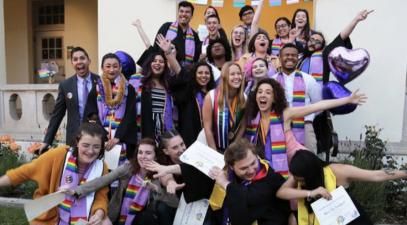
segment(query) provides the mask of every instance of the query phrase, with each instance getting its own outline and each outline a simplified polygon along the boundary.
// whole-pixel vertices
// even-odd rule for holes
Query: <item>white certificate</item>
[[[116,144],[111,150],[107,151],[105,151],[104,156],[104,160],[110,170],[113,170],[117,168],[118,166],[119,161],[120,157],[121,149],[122,149],[122,145],[120,144]]]
[[[181,161],[195,167],[196,168],[205,174],[209,176],[209,172],[213,167],[217,167],[223,169],[225,164],[224,160],[224,156],[215,150],[204,144],[198,141],[195,141],[180,157]]]
[[[318,220],[321,225],[345,225],[349,223],[355,219],[360,216],[360,215],[350,197],[344,188],[341,186],[331,192],[332,198],[331,200],[327,200],[322,198],[318,200],[311,204],[311,206]]]
[[[34,219],[50,209],[56,206],[62,202],[65,198],[65,194],[61,192],[55,192],[36,199],[28,202],[24,204],[24,208],[27,219],[30,221]]]
[[[204,221],[205,216],[208,209],[209,204],[207,199],[204,199],[187,204],[185,201],[183,194],[182,193],[180,200],[176,213],[174,220],[173,225],[202,225]]]

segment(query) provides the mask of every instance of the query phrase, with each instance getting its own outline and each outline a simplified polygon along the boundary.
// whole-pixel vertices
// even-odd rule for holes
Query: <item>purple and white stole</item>
[[[294,76],[294,81],[292,105],[294,107],[305,106],[305,84],[304,80],[300,71],[296,71]],[[304,145],[305,141],[304,121],[304,117],[300,118],[297,118],[292,120],[292,130],[297,141],[303,145]],[[277,80],[285,89],[284,75],[280,72],[277,76]]]
[[[71,189],[81,184],[94,179],[103,175],[103,163],[101,160],[97,159],[92,163],[89,166],[82,178],[82,179],[79,178],[77,160],[77,158],[72,155],[72,148],[66,154],[65,164],[60,182],[60,187],[67,188]],[[74,225],[80,218],[87,221],[90,216],[91,208],[94,200],[95,192],[92,192],[85,197],[78,199],[70,195],[66,195],[64,200],[58,207],[59,217],[59,221],[58,225]]]
[[[150,190],[143,186],[143,180],[138,174],[132,176],[127,186],[126,190],[121,207],[120,217],[119,221],[119,225],[131,225],[137,214],[139,212],[145,207],[149,198]]]
[[[315,51],[311,56],[304,59],[299,66],[300,70],[311,75],[318,83],[322,85],[323,79],[323,64],[322,51]]]
[[[183,66],[192,64],[195,54],[195,43],[193,31],[191,27],[188,27],[185,40],[185,60],[182,62]],[[166,34],[165,38],[171,41],[174,40],[177,36],[179,26],[177,20],[170,25],[170,26]]]
[[[256,145],[260,140],[264,146],[265,155],[265,159],[270,162],[270,164],[275,171],[280,174],[287,179],[288,177],[288,159],[286,149],[286,142],[283,123],[283,119],[274,112],[271,112],[269,119],[270,119],[269,126],[267,129],[266,137],[262,137],[263,135],[260,126],[260,121],[261,117],[259,112],[253,120],[249,121],[246,127],[245,134],[246,138],[248,138],[250,142]]]
[[[278,56],[281,48],[283,45],[283,44],[280,38],[275,38],[272,42],[272,55]]]

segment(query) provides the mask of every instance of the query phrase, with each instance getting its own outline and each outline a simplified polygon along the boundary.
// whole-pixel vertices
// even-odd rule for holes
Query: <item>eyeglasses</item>
[[[318,44],[322,45],[323,41],[317,39],[311,38],[310,37],[309,41],[316,45]]]
[[[287,25],[289,24],[282,24],[280,25],[276,25],[276,29],[281,29],[289,26]]]

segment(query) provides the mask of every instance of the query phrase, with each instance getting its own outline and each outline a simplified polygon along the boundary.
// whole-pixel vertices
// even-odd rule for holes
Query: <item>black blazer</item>
[[[78,98],[77,81],[77,76],[73,74],[73,76],[65,80],[59,84],[58,92],[58,96],[51,117],[46,134],[44,138],[44,143],[51,145],[63,118],[67,110],[66,140],[66,144],[72,146],[75,142],[75,136],[78,129],[82,121],[80,119]],[[94,114],[98,115],[98,110],[96,102],[96,85],[99,79],[100,79],[98,75],[91,73],[92,87],[88,95],[88,96],[84,111],[84,116],[83,120],[86,120],[90,115]]]

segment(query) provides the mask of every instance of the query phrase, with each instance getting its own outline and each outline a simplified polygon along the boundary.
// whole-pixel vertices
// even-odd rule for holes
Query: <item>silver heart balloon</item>
[[[334,74],[337,79],[341,84],[345,84],[351,81],[360,75],[367,67],[370,61],[370,56],[367,50],[361,48],[355,49],[349,49],[342,47],[337,47],[330,52],[328,56],[328,60],[331,72]]]

